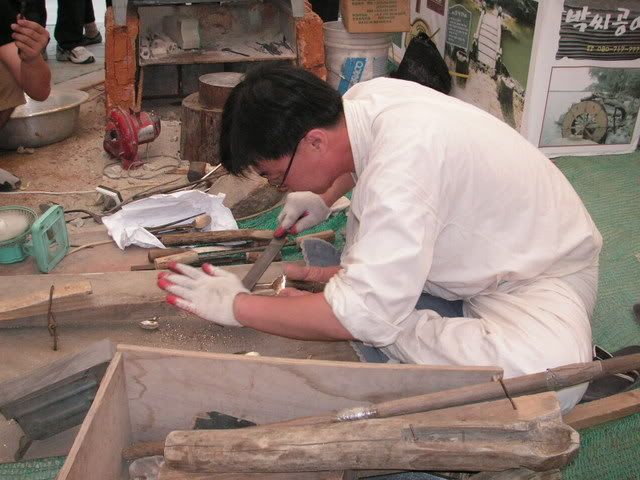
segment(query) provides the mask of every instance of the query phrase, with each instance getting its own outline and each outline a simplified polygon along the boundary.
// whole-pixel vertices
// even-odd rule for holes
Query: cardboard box
[[[347,31],[351,33],[394,32],[407,32],[410,28],[410,0],[341,0],[341,12],[343,22]]]

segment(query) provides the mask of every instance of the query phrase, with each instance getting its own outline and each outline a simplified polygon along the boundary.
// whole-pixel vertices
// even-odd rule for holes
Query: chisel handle
[[[176,262],[176,263],[189,264],[187,265],[198,263],[199,259],[198,253],[194,251],[186,251],[186,252],[165,256],[158,258],[154,260],[155,269],[167,269],[171,263]]]
[[[190,250],[186,248],[150,248],[148,251],[148,262],[153,263],[156,258],[172,255],[184,253]]]

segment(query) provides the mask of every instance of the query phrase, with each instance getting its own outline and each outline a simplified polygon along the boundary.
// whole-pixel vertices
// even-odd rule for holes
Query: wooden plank
[[[22,310],[42,305],[48,306],[51,285],[47,288],[40,288],[21,295],[13,296],[6,296],[0,300],[0,314],[14,314]],[[85,280],[59,285],[52,283],[50,284],[54,286],[52,299],[57,305],[57,300],[77,296],[88,295],[92,293],[92,287],[90,282]]]
[[[92,295],[60,299],[55,303],[54,310],[58,323],[69,322],[80,325],[95,324],[99,322],[108,324],[153,316],[177,313],[176,308],[165,304],[165,292],[157,287],[157,271],[128,271],[126,272],[113,272],[78,274],[19,275],[0,277],[3,298],[18,295],[25,291],[49,288],[51,284],[60,284],[87,281],[91,283],[93,291]],[[47,303],[39,306],[32,307],[15,312],[0,313],[0,329],[21,326],[46,325]],[[282,274],[282,263],[274,262],[263,276],[263,282],[273,281],[277,276]],[[242,277],[252,265],[232,265],[224,268]]]
[[[170,468],[165,466],[160,469],[158,480],[258,480],[346,480],[352,478],[348,472],[300,472],[288,473],[284,472],[272,473],[225,473],[219,474],[205,473],[187,472]]]
[[[482,472],[471,476],[466,480],[562,480],[562,474],[559,469],[555,469],[538,472],[523,468],[516,469],[512,469],[500,472]]]
[[[167,435],[164,452],[165,462],[169,467],[189,471],[220,473],[227,472],[325,471],[331,469],[391,468],[436,471],[451,469],[457,471],[494,471],[523,467],[535,470],[546,470],[564,466],[577,454],[580,444],[578,432],[562,422],[560,407],[555,393],[546,393],[515,398],[515,409],[508,399],[447,409],[388,418],[314,425],[277,427],[270,425],[224,430],[202,430],[174,431]]]
[[[261,39],[257,39],[254,42],[244,41],[238,43],[234,42],[220,46],[219,50],[181,50],[175,53],[146,59],[139,58],[139,66],[158,65],[175,65],[223,63],[296,60],[297,56],[296,53],[286,48],[280,48],[281,54],[277,55],[272,54],[265,51],[259,51],[255,49]],[[228,48],[228,51],[222,51],[222,48]],[[253,42],[256,46],[249,47]]]
[[[129,443],[131,433],[125,383],[125,375],[123,359],[120,353],[116,353],[97,392],[96,397],[83,423],[64,464],[57,477],[58,480],[110,480],[122,478],[124,465],[121,459],[121,449]]]
[[[489,381],[502,370],[495,367],[456,367],[398,364],[381,364],[288,359],[268,357],[253,357],[159,349],[119,345],[118,350],[125,358],[133,437],[134,442],[162,440],[170,431],[192,428],[194,414],[204,411],[217,411],[252,421],[259,424],[325,413],[334,410]]]
[[[640,412],[640,390],[632,390],[582,404],[577,405],[574,409],[564,416],[564,421],[576,429],[582,429],[597,425],[611,421]]]
[[[110,362],[115,352],[115,346],[106,338],[91,345],[82,351],[68,356],[19,377],[0,383],[0,406],[14,401],[64,379],[100,364]]]

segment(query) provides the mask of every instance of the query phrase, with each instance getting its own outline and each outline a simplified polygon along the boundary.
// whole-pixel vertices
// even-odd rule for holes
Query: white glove
[[[171,268],[175,273],[161,272],[158,276],[158,286],[173,295],[168,295],[166,301],[171,304],[215,323],[226,326],[242,327],[243,325],[236,320],[233,310],[234,299],[238,293],[248,293],[247,289],[243,286],[239,278],[231,272],[216,268],[209,264],[204,264],[201,269],[182,264],[174,264]]]
[[[330,216],[330,210],[320,196],[312,192],[307,191],[305,192],[294,192],[288,194],[283,209],[278,217],[279,226],[274,235],[278,237],[287,232],[295,234],[320,224]]]

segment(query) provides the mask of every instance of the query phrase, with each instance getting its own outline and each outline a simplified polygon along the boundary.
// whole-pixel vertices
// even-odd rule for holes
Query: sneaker
[[[85,48],[83,46],[79,46],[69,50],[64,49],[57,45],[56,50],[56,57],[57,61],[69,61],[76,64],[87,64],[94,63],[95,59],[93,55]]]
[[[100,32],[96,32],[98,33],[94,36],[90,37],[86,35],[83,35],[81,42],[81,46],[85,46],[102,43],[102,36]]]

